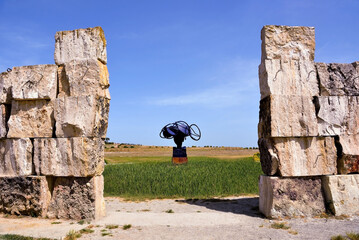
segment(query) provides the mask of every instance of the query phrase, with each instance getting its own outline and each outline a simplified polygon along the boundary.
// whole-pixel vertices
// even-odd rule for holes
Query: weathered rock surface
[[[109,99],[93,96],[88,96],[70,97],[60,96],[55,101],[55,107],[56,133],[56,137],[99,137],[104,138],[106,135],[108,123],[109,103]]]
[[[5,138],[7,134],[7,121],[9,117],[10,114],[9,107],[3,104],[0,104],[0,138]]]
[[[90,95],[104,97],[110,99],[109,89],[109,76],[107,66],[101,62],[97,60],[89,59],[91,60],[74,60],[70,62],[64,64],[64,70],[65,76],[61,76],[60,81],[60,95],[75,96],[83,96]]]
[[[323,187],[326,198],[327,203],[328,203],[331,210],[336,216],[344,214],[347,215],[351,215],[359,212],[359,174],[353,175],[343,175],[327,176],[323,176]]]
[[[106,64],[107,62],[106,42],[105,38],[104,33],[101,27],[94,27],[96,28],[79,29],[71,31],[65,31],[57,32],[55,36],[55,64],[60,65],[69,62],[73,60],[85,60],[92,59],[99,60]]]
[[[86,177],[90,176],[101,175],[104,169],[104,141],[100,138],[36,138],[34,141],[34,162],[37,175],[54,176],[65,176]]]
[[[12,94],[13,99],[18,100],[23,100],[50,99],[55,99],[57,94],[57,66],[48,64],[49,65],[36,65],[30,66],[14,67],[10,75]]]
[[[359,156],[357,155],[342,155],[338,160],[338,173],[340,174],[359,173]]]
[[[267,175],[292,176],[308,176],[332,174],[337,174],[337,154],[335,146],[334,138],[328,137],[303,137],[301,138],[281,138],[259,139],[258,144],[259,146],[261,163],[263,172]]]
[[[312,100],[312,97],[298,96],[284,96],[272,95],[260,101],[260,118],[258,128],[259,137],[288,137],[311,136],[318,136],[318,130],[317,121],[315,113],[315,106]]]
[[[98,218],[105,215],[105,205],[103,195],[103,175],[90,178],[64,178],[60,177],[55,179],[53,192],[47,215],[50,218],[79,219],[89,219]]]
[[[320,92],[322,96],[359,96],[359,73],[358,62],[355,62],[351,64],[347,64],[329,63],[330,64],[322,63],[315,63],[316,67],[319,78],[320,86]]]
[[[25,138],[21,139],[8,139],[0,140],[0,177],[7,176],[27,176],[33,174],[32,153],[32,148],[33,146],[29,138]]]
[[[271,217],[276,218],[290,216],[288,217],[303,216],[311,217],[319,215],[325,211],[325,203],[322,191],[322,181],[320,177],[285,178],[265,176],[261,175],[259,182],[259,210],[267,217]]]
[[[314,60],[315,42],[315,32],[314,27],[290,26],[282,26],[268,25],[263,27],[261,32],[262,46],[262,60],[267,59],[280,59],[305,60],[312,61]]]
[[[51,195],[46,178],[42,176],[35,177],[34,175],[30,177],[14,177],[12,178],[8,177],[0,178],[0,211],[7,213],[20,215],[39,216],[45,217],[47,208],[50,201]]]
[[[30,137],[28,138],[39,137],[52,137],[53,132],[54,120],[53,102],[45,100],[19,101],[12,101],[11,115],[8,124],[9,130],[7,136],[9,138],[23,138]]]
[[[12,99],[11,96],[11,72],[3,72],[1,73],[0,74],[0,104],[10,104]]]
[[[359,134],[359,96],[323,96],[315,98],[315,102],[318,120],[318,125],[319,135],[324,136],[347,135],[352,135]]]
[[[262,99],[270,95],[281,95],[312,96],[319,96],[319,88],[317,79],[315,66],[313,61],[293,60],[269,59],[270,60],[262,60],[262,62],[259,66],[259,73],[260,87],[261,99]]]

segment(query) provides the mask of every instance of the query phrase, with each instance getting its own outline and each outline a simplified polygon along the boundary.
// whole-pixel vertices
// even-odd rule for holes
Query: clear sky
[[[312,26],[316,27],[316,51],[315,62],[337,62],[348,63],[359,60],[359,0],[327,0],[323,1],[307,0],[265,0],[261,1],[219,0],[135,0],[119,1],[65,0],[59,1],[37,0],[0,0],[0,72],[15,66],[43,64],[53,64],[54,36],[57,31],[100,26],[104,29],[108,45],[108,67],[110,75],[111,102],[108,135],[111,141],[149,145],[174,145],[173,141],[161,139],[158,135],[164,124],[180,120],[198,124],[202,132],[202,138],[198,143],[188,139],[183,144],[189,146],[196,145],[237,146],[248,147],[257,146],[257,127],[259,111],[259,91],[257,70],[260,62],[260,30],[265,25],[281,25]]]

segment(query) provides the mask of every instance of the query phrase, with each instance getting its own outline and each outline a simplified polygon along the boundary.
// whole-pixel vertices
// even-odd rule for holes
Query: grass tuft
[[[112,225],[106,225],[105,227],[108,229],[115,229],[119,227],[119,225],[115,225],[111,224]]]
[[[81,237],[82,235],[78,232],[74,230],[70,230],[67,234],[65,238],[63,239],[66,240],[75,240]]]
[[[291,228],[285,224],[287,223],[281,222],[276,222],[272,224],[271,223],[271,228],[278,229],[282,229],[286,230]]]
[[[127,224],[123,226],[123,230],[126,230],[131,228],[133,226],[131,224]]]
[[[13,234],[6,234],[4,235],[0,235],[0,240],[52,240],[54,239],[46,238],[36,238],[25,236]]]
[[[355,233],[351,232],[352,233],[346,233],[348,238],[351,240],[359,240],[359,233]]]

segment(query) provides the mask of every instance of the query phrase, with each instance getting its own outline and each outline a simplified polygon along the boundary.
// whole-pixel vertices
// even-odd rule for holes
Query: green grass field
[[[253,158],[240,158],[224,160],[211,157],[190,157],[188,164],[176,166],[172,165],[170,157],[106,157],[107,164],[104,171],[105,185],[105,196],[118,196],[132,200],[138,200],[158,198],[175,198],[179,197],[190,198],[207,198],[220,196],[239,195],[258,194],[258,177],[262,173],[260,163],[253,161]]]

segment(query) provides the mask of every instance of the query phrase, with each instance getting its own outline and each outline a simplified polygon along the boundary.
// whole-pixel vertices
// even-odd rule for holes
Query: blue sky
[[[108,137],[113,141],[152,145],[174,145],[173,141],[161,139],[158,134],[165,124],[179,120],[197,124],[202,132],[202,139],[198,142],[187,139],[184,144],[188,146],[197,145],[236,146],[249,147],[257,145],[257,129],[259,106],[258,66],[260,62],[260,31],[263,26],[272,24],[281,25],[312,26],[316,27],[316,51],[315,62],[339,62],[348,63],[359,60],[359,0],[320,1],[294,0],[249,1],[229,0],[160,0],[96,1],[86,0],[58,1],[36,0],[0,0],[0,73],[9,67],[53,63],[54,35],[58,31],[100,26],[104,29],[108,45],[108,66],[110,77],[111,106],[108,133]]]

